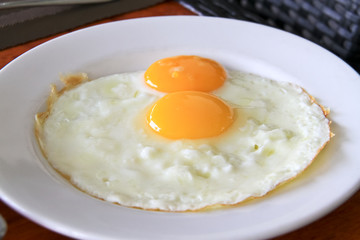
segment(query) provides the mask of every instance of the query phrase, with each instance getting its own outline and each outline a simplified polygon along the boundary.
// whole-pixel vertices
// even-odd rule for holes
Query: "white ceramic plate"
[[[360,99],[360,79],[356,72],[334,55],[314,44],[296,36],[264,26],[236,20],[191,16],[176,16],[139,19],[116,22],[97,26],[74,32],[45,43],[24,54],[0,71],[0,110],[1,114],[0,135],[0,193],[3,200],[17,211],[36,222],[57,232],[79,239],[195,239],[257,239],[273,237],[298,228],[324,215],[339,205],[358,189],[360,178],[360,162],[357,157],[360,144],[360,114],[357,110]],[[40,153],[33,135],[33,119],[35,114],[44,104],[51,83],[59,83],[59,73],[88,72],[91,78],[126,71],[142,70],[159,58],[179,54],[196,54],[215,59],[227,68],[243,70],[279,80],[290,81],[300,84],[322,104],[331,108],[332,127],[336,136],[307,171],[292,183],[284,186],[261,199],[235,207],[212,211],[189,213],[171,213],[146,211],[118,206],[95,199],[73,188],[50,168]]]

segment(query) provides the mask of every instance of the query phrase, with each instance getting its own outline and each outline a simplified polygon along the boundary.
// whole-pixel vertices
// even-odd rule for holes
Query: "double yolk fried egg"
[[[235,204],[249,198],[263,196],[281,183],[293,178],[305,169],[330,139],[331,134],[326,110],[299,86],[290,83],[273,81],[262,77],[237,71],[227,71],[215,61],[197,56],[178,56],[158,60],[145,71],[116,74],[89,81],[84,74],[65,79],[65,89],[58,91],[53,87],[48,104],[48,110],[36,115],[36,132],[42,151],[52,166],[81,190],[95,197],[129,207],[170,211],[182,211],[202,209],[209,206]]]

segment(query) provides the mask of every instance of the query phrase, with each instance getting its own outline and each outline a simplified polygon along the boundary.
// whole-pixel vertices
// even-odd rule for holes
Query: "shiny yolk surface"
[[[195,139],[211,137],[219,135],[230,126],[234,119],[232,108],[219,98],[213,95],[207,93],[195,91],[182,91],[180,92],[170,93],[157,101],[149,111],[147,115],[147,122],[153,130],[164,137],[172,139]]]
[[[169,93],[179,91],[199,91],[210,92],[222,86],[226,78],[226,71],[222,66],[215,61],[197,56],[191,56],[184,55],[172,57],[162,59],[152,64],[145,72],[145,82],[151,87],[159,91]]]

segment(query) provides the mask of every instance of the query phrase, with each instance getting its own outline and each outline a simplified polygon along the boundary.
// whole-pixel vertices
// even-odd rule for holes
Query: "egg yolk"
[[[222,66],[215,61],[203,57],[182,55],[173,57],[165,58],[155,62],[145,71],[145,80],[147,85],[159,91],[169,93],[179,91],[199,91],[210,92],[222,86],[226,78],[226,71]]]
[[[147,122],[153,130],[162,136],[171,139],[197,139],[217,136],[226,130],[232,123],[234,119],[234,116],[232,108],[219,98],[213,95],[207,93],[195,91],[182,91],[180,92],[170,93],[159,99],[152,107],[147,114]]]

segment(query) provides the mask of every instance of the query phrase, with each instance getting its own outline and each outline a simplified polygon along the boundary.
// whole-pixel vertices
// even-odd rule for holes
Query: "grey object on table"
[[[0,239],[1,239],[5,236],[7,229],[7,225],[5,221],[1,215],[0,216]]]
[[[104,3],[97,3],[82,5],[73,4],[65,5],[43,6],[2,9],[0,11],[0,50],[21,44],[44,37],[76,28],[82,25],[106,18],[147,7],[163,2],[163,0],[116,0]]]
[[[0,1],[0,9],[10,8],[23,7],[39,6],[52,5],[56,5],[77,4],[89,4],[93,3],[108,2],[113,0],[9,0],[7,1]]]

